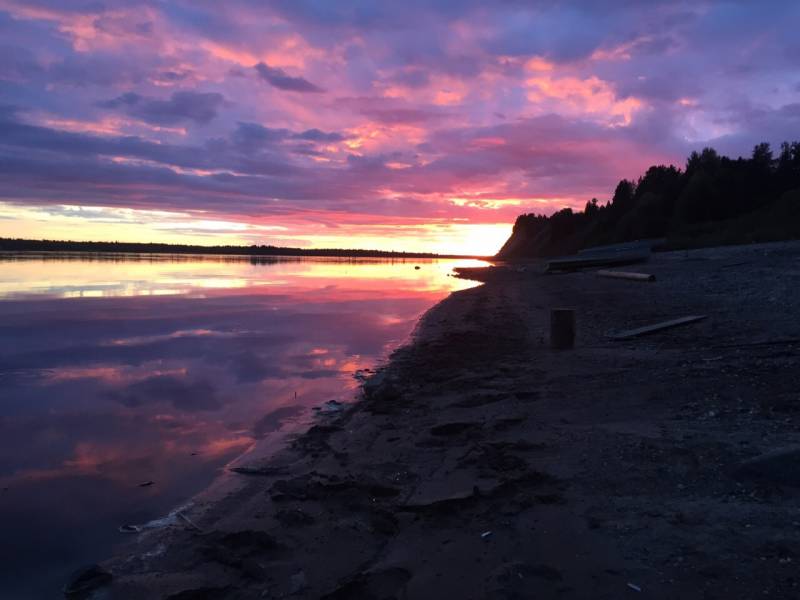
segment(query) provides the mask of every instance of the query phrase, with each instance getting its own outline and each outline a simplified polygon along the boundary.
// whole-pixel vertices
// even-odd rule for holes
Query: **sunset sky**
[[[606,202],[619,178],[635,178],[654,162],[682,165],[688,152],[709,144],[730,155],[748,154],[756,142],[800,138],[800,2],[744,2],[581,1],[347,0],[191,0],[0,0],[0,236],[62,239],[267,244],[290,246],[371,248],[487,254],[500,248],[517,214],[583,206],[592,196]]]

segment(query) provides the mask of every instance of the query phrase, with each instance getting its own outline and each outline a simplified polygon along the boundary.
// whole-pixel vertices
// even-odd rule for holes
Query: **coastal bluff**
[[[784,142],[778,157],[774,156],[769,144],[757,144],[749,158],[720,156],[712,147],[691,153],[683,169],[670,165],[654,165],[635,181],[623,179],[617,185],[610,200],[604,203],[594,198],[587,202],[582,210],[563,208],[548,216],[534,213],[520,215],[515,222],[512,234],[496,255],[498,260],[513,260],[571,254],[585,248],[632,242],[636,240],[659,239],[663,249],[682,249],[800,239],[800,142]]]

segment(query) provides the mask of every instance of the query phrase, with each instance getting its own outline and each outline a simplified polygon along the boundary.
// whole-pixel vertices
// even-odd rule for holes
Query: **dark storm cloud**
[[[239,122],[231,137],[233,145],[238,149],[247,152],[255,151],[287,139],[292,133],[286,129],[273,129],[254,123],[247,123]]]
[[[190,121],[200,124],[206,124],[216,117],[219,109],[224,104],[224,97],[218,93],[175,92],[166,100],[145,97],[133,92],[129,92],[116,98],[98,104],[101,108],[118,109],[132,116],[153,124],[162,125],[172,125],[183,122]]]
[[[346,137],[341,134],[336,132],[325,132],[316,128],[312,128],[292,136],[297,139],[310,141],[331,143],[343,141]]]
[[[294,132],[285,128],[270,128],[256,123],[244,122],[239,122],[231,136],[231,141],[234,147],[245,152],[251,152],[274,146],[288,140],[298,140],[306,142],[329,143],[337,143],[343,141],[347,137],[337,132],[328,132],[315,128],[299,132]]]
[[[325,91],[322,88],[318,87],[302,77],[289,76],[283,69],[271,67],[262,62],[258,64],[254,67],[261,78],[272,86],[282,90],[304,93],[321,93]]]

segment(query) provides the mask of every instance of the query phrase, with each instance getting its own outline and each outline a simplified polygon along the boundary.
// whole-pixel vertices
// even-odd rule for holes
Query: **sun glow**
[[[216,219],[204,213],[176,212],[68,205],[53,207],[24,207],[0,203],[0,237],[17,238],[23,230],[27,238],[38,239],[89,241],[148,242],[205,245],[271,245],[288,247],[365,249],[479,256],[493,256],[511,233],[510,219],[499,213],[495,218],[496,222],[478,223],[457,219],[436,219],[426,220],[396,217],[378,221],[345,222],[346,215],[333,214],[325,216],[327,224],[310,223],[301,217],[288,220],[273,218],[231,220]],[[520,206],[521,200],[460,197],[451,199],[452,204],[494,213],[507,206]],[[308,215],[312,219],[320,220],[321,215]]]

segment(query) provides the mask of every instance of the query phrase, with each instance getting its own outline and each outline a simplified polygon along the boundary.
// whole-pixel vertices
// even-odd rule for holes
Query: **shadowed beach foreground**
[[[312,428],[266,462],[249,464],[238,487],[190,512],[169,529],[142,534],[127,556],[104,564],[114,578],[93,597],[193,599],[308,598],[795,598],[798,594],[800,457],[798,386],[800,243],[784,243],[658,254],[636,269],[656,275],[656,283],[603,279],[590,272],[543,276],[538,266],[490,269],[470,274],[487,284],[453,294],[424,315],[412,344],[396,351],[389,365],[365,385],[365,400],[343,411],[320,417]],[[575,350],[553,352],[548,345],[549,313],[552,307],[575,308],[578,332]],[[626,341],[612,341],[606,334],[687,315],[708,315],[704,321]]]

